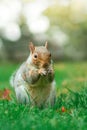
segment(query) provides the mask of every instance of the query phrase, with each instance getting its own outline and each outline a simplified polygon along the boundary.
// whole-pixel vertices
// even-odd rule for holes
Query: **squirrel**
[[[56,94],[55,81],[54,77],[54,73],[53,64],[50,51],[48,49],[48,44],[46,41],[45,46],[33,46],[35,45],[31,42],[29,45],[30,53],[29,57],[27,59],[11,77],[11,85],[14,87],[17,99],[18,102],[21,103],[27,104],[27,103],[31,105],[40,107],[52,106],[55,104]]]

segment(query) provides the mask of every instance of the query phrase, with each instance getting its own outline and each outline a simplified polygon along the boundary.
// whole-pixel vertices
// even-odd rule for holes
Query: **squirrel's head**
[[[37,68],[48,68],[49,64],[50,66],[51,60],[51,54],[49,50],[48,49],[48,44],[46,41],[45,46],[34,46],[34,44],[32,43],[29,44],[30,54],[32,62],[36,67],[37,65]]]

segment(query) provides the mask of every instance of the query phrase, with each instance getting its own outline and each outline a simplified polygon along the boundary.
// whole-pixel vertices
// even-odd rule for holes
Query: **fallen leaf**
[[[10,96],[11,91],[9,89],[5,88],[4,90],[0,90],[0,99],[9,100],[11,99]]]

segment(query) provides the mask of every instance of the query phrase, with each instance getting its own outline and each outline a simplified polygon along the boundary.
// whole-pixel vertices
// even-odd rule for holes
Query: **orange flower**
[[[66,112],[66,110],[64,106],[62,106],[61,110],[62,112]]]

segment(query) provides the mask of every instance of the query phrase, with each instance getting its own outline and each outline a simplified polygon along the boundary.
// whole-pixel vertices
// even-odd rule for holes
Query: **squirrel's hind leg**
[[[24,104],[28,104],[29,102],[29,97],[27,91],[26,91],[24,86],[22,85],[19,86],[15,88],[15,89],[17,100],[18,102]]]

